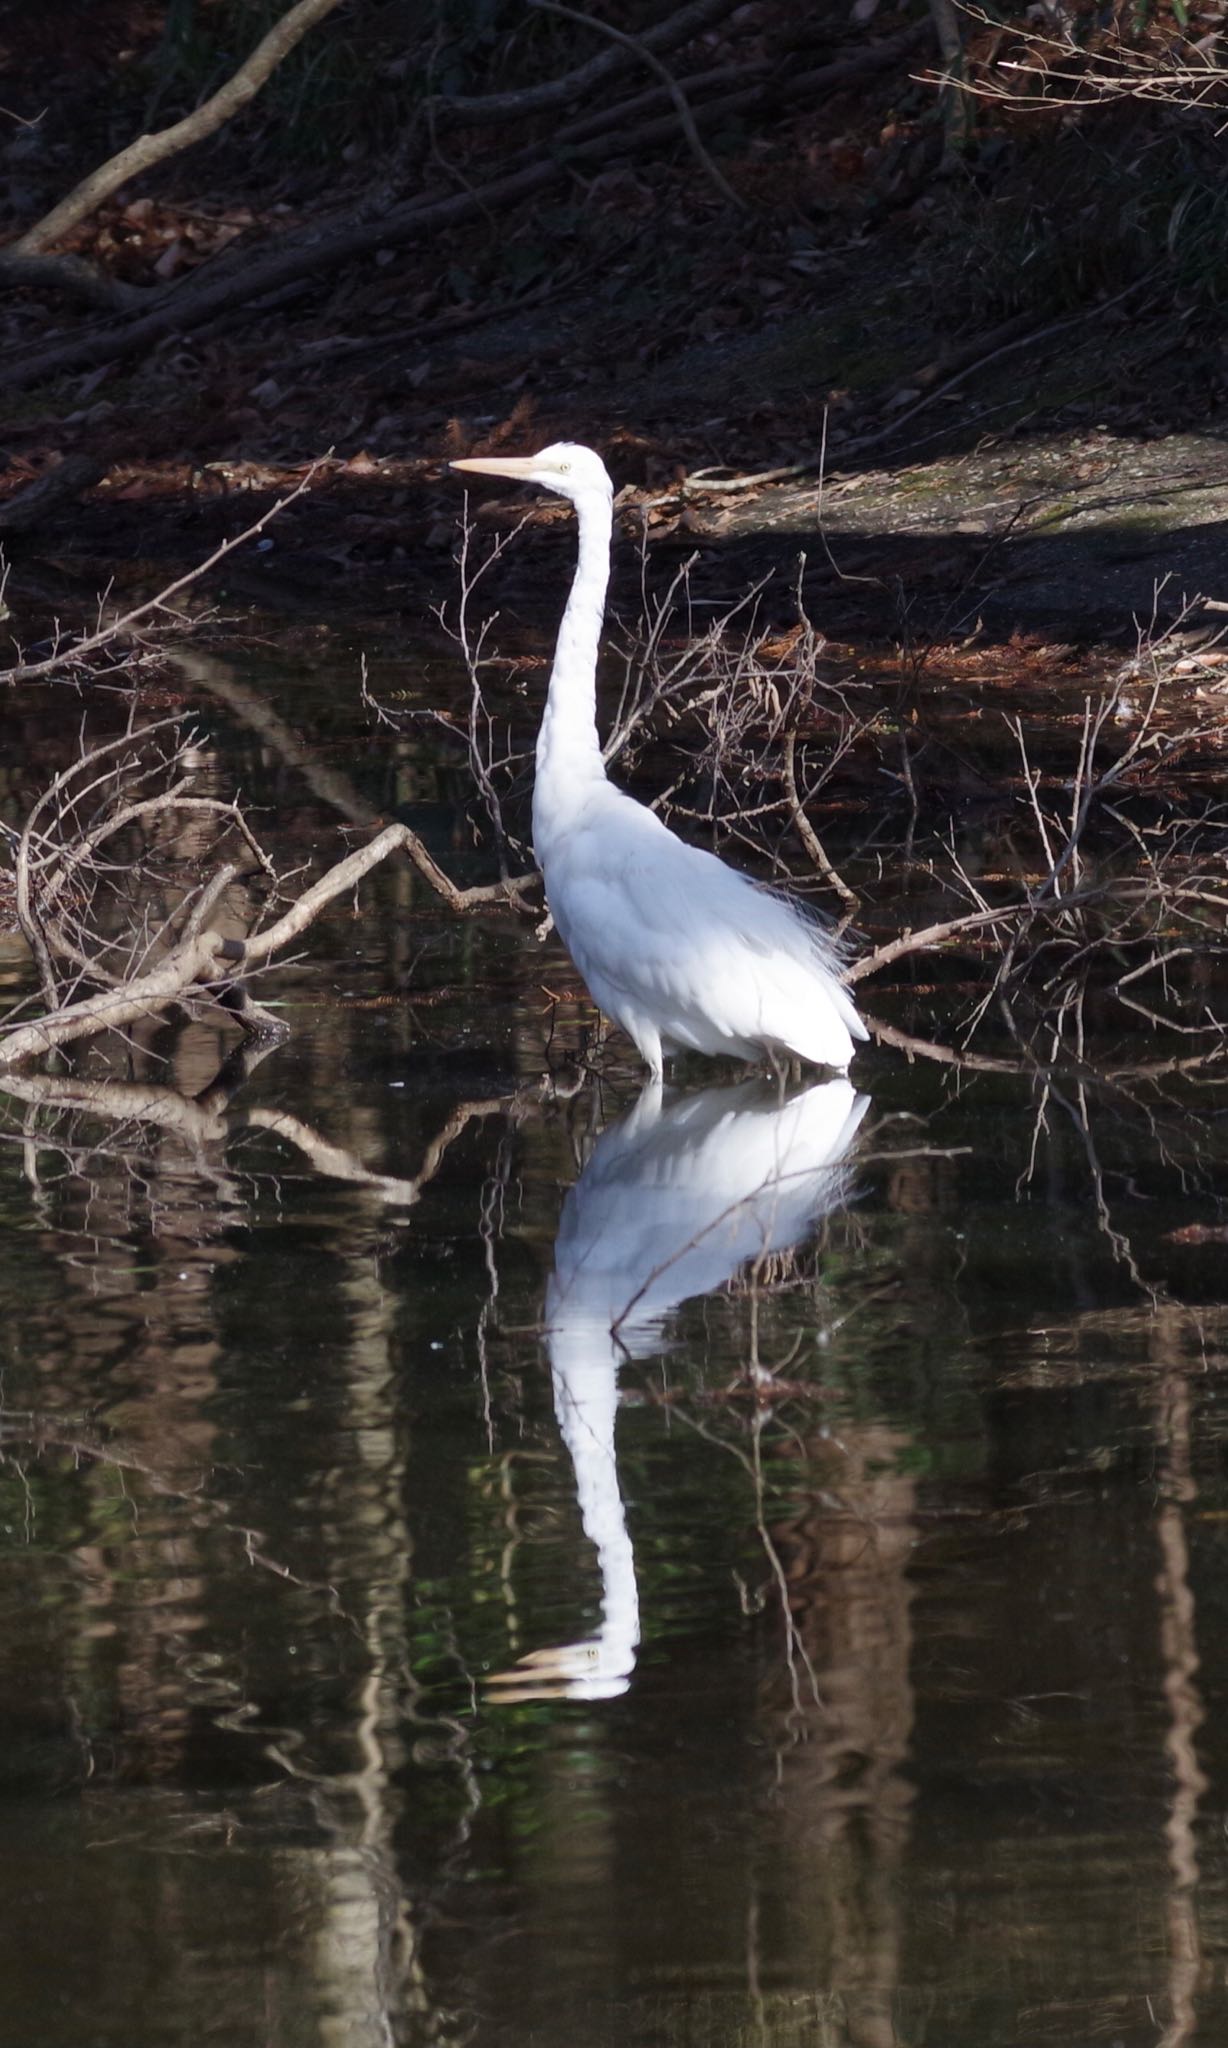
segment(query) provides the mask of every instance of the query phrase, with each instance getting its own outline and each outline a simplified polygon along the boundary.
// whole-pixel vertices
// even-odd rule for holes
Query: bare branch
[[[1127,99],[1174,104],[1188,108],[1222,106],[1228,83],[1228,69],[1213,56],[1214,34],[1199,42],[1184,38],[1160,45],[1153,39],[1133,48],[1116,28],[1100,30],[1088,45],[1077,41],[1072,24],[1055,11],[1047,17],[1053,25],[1039,30],[1016,17],[1008,28],[1013,47],[1024,55],[995,56],[989,69],[970,79],[958,62],[923,81],[946,92],[995,101],[1033,113],[1043,110],[1068,116],[1070,111]],[[961,0],[962,12],[1002,37],[1003,23],[970,0]]]
[[[353,889],[365,875],[393,852],[404,852],[454,911],[467,912],[495,901],[518,902],[522,892],[535,884],[536,876],[512,878],[505,884],[459,891],[437,866],[415,833],[396,823],[328,870],[274,923],[243,941],[200,926],[200,915],[190,918],[184,933],[153,966],[130,975],[106,989],[57,1007],[53,974],[49,1015],[0,1033],[0,1068],[13,1069],[59,1046],[96,1033],[126,1025],[194,991],[216,995],[232,987],[242,973],[270,959],[306,930],[329,901]]]
[[[804,848],[818,870],[837,892],[850,910],[857,910],[860,900],[831,863],[815,830],[805,811],[798,790],[795,761],[796,749],[796,734],[790,730],[785,736],[783,748],[782,774],[789,801],[792,821]]]
[[[374,840],[350,854],[309,887],[277,923],[254,935],[241,950],[246,965],[260,962],[282,949],[311,924],[327,902],[355,887],[360,880],[392,852],[403,851],[452,910],[463,913],[495,902],[513,900],[536,884],[536,875],[513,878],[504,883],[463,890],[458,889],[436,864],[415,832],[398,822],[385,828]]]
[[[932,952],[949,939],[1018,920],[1027,914],[1027,906],[1015,904],[988,908],[956,918],[932,924],[917,931],[910,930],[853,963],[844,972],[844,981],[853,984],[899,960],[921,952]]]
[[[226,83],[191,114],[161,132],[141,136],[95,170],[11,246],[11,255],[28,258],[48,248],[96,209],[110,195],[148,169],[214,133],[252,100],[284,58],[310,29],[339,5],[341,0],[296,0]]]
[[[622,47],[602,52],[571,71],[532,86],[487,95],[440,97],[431,103],[432,118],[439,123],[474,122],[484,127],[503,121],[516,121],[558,108],[582,105],[591,88],[610,74],[627,67],[629,58]],[[738,0],[693,0],[690,4],[644,29],[638,45],[639,54],[675,46],[689,40],[714,21],[732,12]]]
[[[71,370],[120,359],[169,334],[198,328],[205,319],[234,307],[252,305],[302,277],[320,278],[341,265],[383,248],[401,248],[428,236],[447,232],[463,221],[495,212],[572,177],[577,163],[608,161],[610,140],[603,134],[564,153],[540,154],[510,174],[444,199],[414,199],[374,212],[350,213],[308,231],[279,237],[276,245],[244,260],[221,258],[198,275],[153,296],[148,311],[36,349],[13,350],[0,361],[0,388],[19,389]],[[930,31],[927,25],[912,25],[895,36],[864,47],[828,65],[782,79],[764,78],[704,103],[695,117],[714,124],[763,104],[807,98],[891,66]],[[648,148],[677,134],[675,114],[642,123],[621,137],[622,146]]]
[[[229,978],[225,964],[235,943],[209,930],[176,946],[156,967],[126,983],[65,1006],[44,1017],[0,1035],[0,1068],[13,1068],[72,1041],[102,1030],[120,1027],[165,1006],[196,984],[217,986]]]
[[[647,46],[643,38],[632,35],[590,14],[556,0],[528,0],[529,6],[582,24],[598,31],[633,51],[661,80],[669,92],[689,147],[711,183],[739,211],[747,211],[746,204],[729,184],[703,144],[687,98],[671,72]]]
[[[0,672],[0,685],[22,683],[63,671],[112,646],[141,623],[169,612],[171,600],[199,581],[230,554],[263,532],[266,526],[312,487],[317,474],[329,464],[330,455],[315,459],[298,483],[238,535],[221,543],[208,558],[180,576],[152,598],[143,602],[95,633],[38,662],[18,664]]]

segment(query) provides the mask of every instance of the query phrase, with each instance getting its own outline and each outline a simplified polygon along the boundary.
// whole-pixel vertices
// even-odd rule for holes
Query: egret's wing
[[[693,1025],[709,1025],[732,1037],[789,1039],[788,1025],[814,1000],[816,975],[848,1027],[864,1034],[832,960],[825,956],[822,933],[785,901],[762,890],[713,855],[679,841],[651,812],[611,789],[585,824],[569,836],[560,872],[546,878],[559,929],[585,977],[652,1013],[668,1035],[671,1019],[685,1042]]]

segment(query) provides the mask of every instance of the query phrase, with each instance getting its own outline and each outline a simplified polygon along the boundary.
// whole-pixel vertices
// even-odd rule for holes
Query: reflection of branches
[[[319,1174],[369,1189],[382,1199],[405,1207],[413,1204],[438,1171],[449,1148],[474,1120],[511,1112],[515,1097],[457,1103],[425,1150],[419,1172],[410,1178],[383,1174],[366,1167],[351,1151],[329,1140],[304,1121],[284,1110],[258,1107],[233,1112],[230,1099],[251,1068],[244,1059],[228,1080],[221,1076],[197,1099],[189,1099],[167,1084],[94,1081],[35,1074],[5,1074],[0,1080],[0,1093],[42,1108],[103,1118],[121,1126],[134,1125],[158,1129],[179,1139],[190,1152],[201,1155],[247,1133],[263,1132],[292,1144]],[[36,1135],[41,1150],[60,1142],[41,1128]],[[28,1144],[33,1133],[23,1127],[22,1142]]]
[[[762,1460],[762,1437],[765,1419],[761,1410],[755,1415],[752,1433],[752,1454],[749,1465],[754,1485],[755,1525],[778,1595],[785,1632],[785,1657],[791,1692],[793,1714],[800,1721],[804,1713],[798,1665],[804,1667],[814,1707],[822,1709],[824,1705],[814,1665],[794,1613],[785,1565],[767,1522],[765,1481]]]
[[[1165,1744],[1172,1780],[1172,1802],[1165,1829],[1171,1878],[1168,1905],[1170,2015],[1158,2048],[1184,2048],[1198,2027],[1195,1998],[1201,1974],[1202,1946],[1197,1907],[1199,1877],[1197,1825],[1199,1803],[1209,1786],[1197,1754],[1197,1734],[1206,1716],[1198,1682],[1197,1616],[1184,1514],[1198,1493],[1191,1469],[1191,1400],[1188,1380],[1179,1360],[1167,1361],[1161,1387],[1158,1435],[1164,1466],[1157,1523],[1161,1568],[1157,1578],[1165,1696],[1170,1715]]]
[[[1098,1226],[1107,1241],[1114,1260],[1125,1267],[1137,1288],[1154,1300],[1158,1299],[1157,1290],[1144,1279],[1129,1239],[1113,1222],[1104,1183],[1104,1174],[1093,1132],[1085,1085],[1077,1086],[1072,1099],[1050,1082],[1046,1085],[1051,1099],[1062,1109],[1082,1141]]]
[[[322,803],[335,811],[350,825],[372,829],[381,822],[382,812],[364,798],[352,780],[282,718],[262,691],[240,680],[229,663],[192,645],[180,645],[169,650],[168,658],[194,689],[203,691],[257,736],[263,748],[283,761]]]
[[[237,1538],[249,1563],[305,1590],[327,1592],[334,1612],[343,1614],[336,1587],[298,1577],[289,1566],[264,1552],[260,1532],[231,1518],[223,1504],[209,1499],[203,1492],[203,1479],[191,1485],[182,1484],[121,1441],[105,1438],[85,1424],[75,1425],[37,1411],[0,1408],[0,1458],[12,1461],[17,1450],[38,1458],[55,1451],[68,1453],[73,1459],[103,1466],[124,1474],[138,1474],[156,1495],[192,1504],[198,1514],[224,1532]]]
[[[788,1192],[791,1183],[801,1186],[813,1179],[814,1167],[808,1164],[793,1171],[767,1170],[758,1183],[738,1194],[680,1242],[667,1248],[661,1259],[636,1276],[636,1284],[613,1315],[608,1325],[610,1337],[621,1341],[621,1334],[662,1279],[683,1262],[711,1236],[725,1236],[734,1221],[744,1215],[754,1217],[765,1193]]]
[[[778,1597],[785,1638],[785,1659],[788,1672],[793,1711],[800,1718],[804,1712],[799,1666],[804,1670],[814,1707],[825,1710],[816,1672],[792,1609],[787,1571],[768,1524],[766,1479],[762,1458],[762,1434],[769,1410],[763,1401],[756,1406],[752,1426],[752,1450],[748,1453],[738,1444],[708,1428],[703,1419],[681,1404],[671,1403],[670,1414],[693,1431],[702,1440],[730,1456],[743,1468],[752,1486],[755,1505],[755,1529]]]

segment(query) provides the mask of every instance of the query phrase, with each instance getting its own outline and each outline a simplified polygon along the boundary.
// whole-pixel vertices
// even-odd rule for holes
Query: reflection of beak
[[[618,1698],[627,1692],[635,1662],[634,1650],[616,1657],[603,1656],[604,1645],[597,1638],[578,1643],[548,1647],[530,1653],[520,1659],[515,1668],[488,1674],[484,1680],[491,1702],[501,1704],[568,1698],[595,1700]]]
[[[512,457],[488,456],[455,460],[448,463],[451,469],[519,480],[530,480],[534,473],[534,458],[526,456]]]

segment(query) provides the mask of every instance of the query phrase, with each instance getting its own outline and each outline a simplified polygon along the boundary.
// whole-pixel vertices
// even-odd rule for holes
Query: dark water
[[[92,1108],[13,1098],[0,1145],[0,2042],[56,2048],[172,2044],[735,2044],[961,2048],[1218,2043],[1228,2038],[1228,1482],[1228,1087],[1211,1068],[1157,1074],[1144,1041],[1098,1084],[950,1072],[881,1051],[786,1104],[751,1084],[639,1099],[636,1066],[612,1046],[602,1082],[554,1096],[537,1082],[579,1050],[586,1024],[564,959],[505,918],[456,923],[398,866],[331,912],[266,989],[293,1027],[209,1123],[153,1113],[209,1088],[235,1041],[210,1018],[144,1027],[86,1064],[116,1092]],[[220,769],[254,798],[283,866],[335,855],[337,821],[409,806],[443,832],[464,771],[421,734],[367,738],[347,657],[325,671],[196,674]],[[48,696],[6,710],[10,817],[73,732]]]

